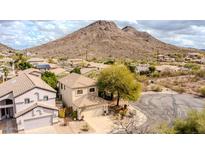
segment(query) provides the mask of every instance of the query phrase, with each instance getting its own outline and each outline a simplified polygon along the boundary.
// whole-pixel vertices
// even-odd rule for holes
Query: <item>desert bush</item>
[[[107,64],[111,65],[115,63],[115,60],[108,60],[103,63],[105,64]]]
[[[199,91],[203,97],[204,95],[205,97],[205,87],[201,87]]]
[[[78,116],[77,113],[77,111],[73,111],[71,115],[71,116],[73,120],[77,120]]]
[[[158,126],[158,132],[160,133],[177,134],[205,134],[205,110],[201,111],[193,110],[189,112],[187,118],[183,119],[177,119],[174,121],[172,126],[168,126],[168,124],[161,124],[159,128]]]
[[[148,78],[146,75],[142,75],[136,74],[135,79],[139,82],[145,82],[149,79]]]
[[[70,72],[70,73],[74,73],[81,74],[80,67],[76,67],[71,71]]]
[[[151,90],[157,92],[161,92],[162,90],[161,86],[156,85],[152,85],[154,86],[151,86]]]
[[[182,87],[178,87],[180,86],[172,88],[173,90],[179,93],[180,93],[180,94],[185,92],[185,89]]]
[[[203,78],[205,78],[205,70],[200,70],[198,71],[197,71],[195,75],[198,77]]]
[[[81,129],[83,131],[87,132],[89,129],[89,127],[87,123],[83,125]]]
[[[188,63],[184,65],[184,67],[192,70],[196,70],[195,71],[200,69],[200,65],[192,63]]]
[[[160,73],[159,72],[155,72],[151,74],[151,77],[157,78],[160,77]]]
[[[150,73],[154,73],[156,69],[156,67],[152,65],[152,66],[149,67],[149,69]]]

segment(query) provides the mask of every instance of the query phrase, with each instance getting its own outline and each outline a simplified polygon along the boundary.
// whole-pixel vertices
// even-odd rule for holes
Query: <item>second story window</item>
[[[91,88],[90,87],[89,92],[93,93],[91,92],[95,92],[95,88]]]
[[[77,92],[77,94],[83,94],[83,90],[82,89],[78,89]]]
[[[43,99],[45,101],[49,100],[48,99],[48,96],[44,96]]]
[[[29,104],[30,103],[30,99],[29,98],[25,98],[27,99],[24,99],[25,104]]]

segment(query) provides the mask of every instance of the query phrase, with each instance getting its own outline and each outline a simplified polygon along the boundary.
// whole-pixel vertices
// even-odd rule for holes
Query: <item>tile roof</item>
[[[73,102],[73,103],[75,106],[80,108],[92,106],[103,105],[107,105],[108,103],[109,102],[95,95],[85,95],[81,97]]]
[[[18,96],[34,88],[38,88],[36,87],[43,89],[54,92],[57,92],[54,89],[47,84],[40,78],[33,75],[28,74],[24,73],[23,73],[18,76],[11,79],[1,84],[0,85],[0,97],[1,97],[11,92],[12,92],[14,97]]]
[[[68,87],[72,88],[76,88],[87,87],[96,85],[96,81],[92,79],[79,74],[74,73],[70,73],[72,74],[68,75],[65,77],[58,80],[59,82],[67,86]]]

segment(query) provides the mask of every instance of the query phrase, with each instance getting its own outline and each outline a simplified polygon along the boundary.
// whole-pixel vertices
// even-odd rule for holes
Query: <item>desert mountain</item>
[[[0,43],[0,52],[6,52],[13,51],[15,50],[5,45]]]
[[[79,30],[67,35],[64,37],[48,43],[35,47],[26,50],[40,56],[47,57],[58,57],[81,58],[86,58],[86,54],[88,58],[94,58],[92,57],[99,58],[105,57],[128,58],[139,59],[156,55],[157,51],[164,54],[179,52],[195,52],[200,50],[179,47],[165,43],[155,38],[149,34],[145,32],[141,32],[130,26],[127,26],[121,29],[112,21],[103,21],[99,20]]]

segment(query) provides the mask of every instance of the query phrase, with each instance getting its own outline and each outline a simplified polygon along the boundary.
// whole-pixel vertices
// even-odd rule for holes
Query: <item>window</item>
[[[27,98],[24,100],[25,104],[29,104],[30,103],[30,99],[28,98]]]
[[[43,99],[45,101],[49,100],[48,99],[48,96],[44,96]]]
[[[64,91],[66,87],[64,84]]]
[[[61,84],[61,89],[63,89],[63,84]]]
[[[83,90],[82,89],[78,89],[80,90],[77,90],[77,94],[83,94]]]
[[[95,88],[90,88],[89,91],[92,92],[90,93],[95,92]]]

